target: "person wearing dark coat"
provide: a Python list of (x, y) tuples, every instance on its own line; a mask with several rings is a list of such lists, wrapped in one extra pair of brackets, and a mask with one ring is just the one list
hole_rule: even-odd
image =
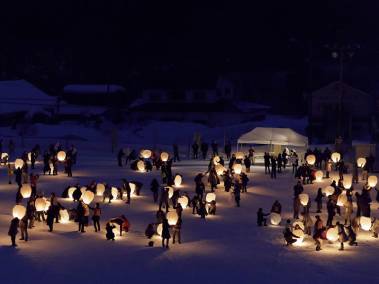
[(149, 239), (151, 239), (154, 235), (155, 234), (154, 225), (155, 224), (152, 223), (148, 224), (148, 225), (145, 231), (145, 236)]
[(158, 198), (159, 184), (157, 180), (157, 179), (154, 178), (151, 183), (151, 187), (150, 188), (153, 194), (153, 199), (154, 203), (157, 203), (158, 202)]
[(336, 207), (331, 195), (328, 197), (327, 208), (328, 217), (326, 225), (327, 226), (329, 227), (332, 226), (333, 219), (335, 215), (335, 207)]
[(177, 239), (179, 244), (181, 244), (181, 233), (182, 219), (183, 218), (179, 217), (177, 222), (173, 229), (173, 243), (174, 245), (176, 241), (176, 237)]
[(12, 247), (16, 247), (17, 246), (16, 241), (16, 236), (18, 232), (19, 223), (19, 219), (16, 217), (11, 220), (10, 229), (9, 227), (8, 235), (11, 237)]
[(199, 208), (199, 199), (198, 195), (196, 195), (191, 199), (192, 213), (193, 215), (197, 213), (195, 212), (198, 212)]
[(15, 169), (14, 173), (15, 177), (15, 181), (18, 185), (20, 189), (22, 185), (22, 170), (21, 168), (17, 168), (18, 169)]
[(217, 209), (216, 205), (216, 201), (214, 200), (210, 202), (208, 210), (208, 214), (211, 215), (216, 215), (216, 211)]
[(179, 149), (177, 144), (174, 144), (173, 147), (173, 152), (174, 156), (173, 158), (174, 162), (180, 161), (179, 153)]
[(168, 249), (169, 247), (169, 239), (171, 238), (170, 231), (170, 227), (167, 218), (165, 218), (163, 219), (162, 228), (162, 245), (163, 249), (164, 247)]
[(198, 182), (200, 183), (196, 183), (196, 187), (195, 192), (196, 190), (196, 195), (198, 196), (199, 200), (203, 200), (204, 193), (205, 191), (205, 187), (203, 182)]
[(322, 190), (320, 187), (317, 192), (317, 194), (315, 200), (317, 204), (317, 213), (321, 213), (322, 208), (322, 204), (323, 196)]
[(100, 230), (100, 223), (101, 211), (100, 204), (98, 203), (96, 203), (96, 207), (93, 210), (93, 214), (92, 218), (94, 227), (95, 228), (95, 232), (99, 232)]
[(304, 190), (303, 186), (302, 186), (300, 181), (298, 181), (296, 185), (293, 188), (294, 193), (294, 197), (296, 197), (304, 191)]
[(47, 217), (46, 222), (49, 228), (49, 232), (52, 232), (53, 230), (54, 221), (55, 217), (55, 211), (53, 207), (54, 206), (50, 206), (48, 210), (47, 211)]
[(272, 179), (276, 179), (277, 163), (276, 159), (273, 156), (271, 159), (271, 177)]
[(232, 147), (230, 141), (229, 141), (225, 144), (224, 151), (226, 155), (227, 160), (229, 160), (231, 156)]
[(340, 249), (338, 250), (344, 250), (344, 241), (345, 243), (348, 239), (348, 237), (345, 231), (345, 229), (344, 225), (339, 223), (340, 222), (336, 222), (336, 224), (338, 232), (338, 237), (340, 244)]
[(235, 182), (234, 187), (234, 196), (237, 208), (238, 207), (240, 207), (240, 195), (242, 186), (241, 182)]
[(275, 201), (272, 206), (271, 211), (271, 213), (274, 213), (281, 214), (282, 207), (278, 200), (275, 200)]
[(287, 225), (283, 233), (284, 238), (286, 242), (286, 246), (289, 246), (296, 242), (299, 237), (294, 234), (293, 233), (290, 228), (290, 221), (288, 218), (287, 223)]
[[(127, 198), (126, 204), (130, 204), (131, 198), (131, 189), (129, 183), (126, 179), (122, 179), (122, 187), (121, 192), (125, 191), (126, 192)], [(122, 200), (122, 196), (121, 194), (121, 198)]]
[(200, 200), (199, 202), (199, 206), (198, 213), (200, 215), (201, 219), (205, 219), (205, 218), (208, 214), (206, 208), (206, 202)]
[(259, 208), (257, 212), (257, 225), (260, 226), (267, 226), (267, 219), (265, 217), (269, 216), (271, 214), (267, 213), (264, 213), (262, 208)]
[(107, 222), (106, 227), (106, 238), (107, 240), (111, 240), (114, 241), (115, 239), (115, 235), (113, 231), (113, 230), (116, 226), (112, 224), (109, 222)]
[(270, 174), (270, 157), (269, 153), (265, 152), (264, 155), (264, 162), (265, 170), (265, 174)]
[(161, 210), (163, 205), (164, 205), (167, 213), (169, 210), (169, 205), (168, 201), (169, 197), (169, 188), (163, 187), (162, 186), (161, 191), (159, 205), (159, 210)]
[(72, 158), (67, 158), (66, 161), (66, 169), (67, 175), (68, 177), (72, 177)]
[(204, 141), (201, 145), (201, 149), (202, 155), (203, 160), (206, 160), (208, 151), (208, 144), (205, 142)]
[(75, 201), (79, 201), (82, 195), (82, 193), (78, 185), (77, 188), (73, 193), (72, 196), (73, 196), (73, 200)]
[(282, 156), (283, 155), (279, 154), (278, 153), (277, 162), (278, 173), (281, 173), (282, 171), (282, 165), (283, 163)]
[(250, 172), (251, 162), (250, 158), (246, 156), (245, 156), (244, 160), (244, 164), (246, 168), (246, 172), (248, 173)]
[(225, 171), (223, 176), (224, 182), (224, 187), (226, 192), (229, 192), (231, 187), (232, 187), (232, 179), (229, 173), (229, 171)]
[(21, 233), (21, 237), (20, 240), (24, 240), (26, 243), (28, 240), (28, 216), (26, 215), (20, 220), (19, 225)]

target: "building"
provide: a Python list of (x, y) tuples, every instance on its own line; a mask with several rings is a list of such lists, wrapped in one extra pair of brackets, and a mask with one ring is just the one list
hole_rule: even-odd
[[(337, 81), (311, 93), (308, 103), (309, 127), (309, 135), (312, 139), (312, 143), (317, 142), (333, 142), (338, 135), (341, 135), (344, 141), (351, 141), (354, 139), (372, 138), (372, 125), (375, 109), (373, 96), (365, 92), (350, 86), (342, 82)], [(339, 123), (338, 115), (341, 108), (342, 118), (341, 123)]]

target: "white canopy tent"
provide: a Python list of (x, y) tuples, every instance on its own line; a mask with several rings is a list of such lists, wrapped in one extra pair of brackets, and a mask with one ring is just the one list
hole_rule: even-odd
[(257, 127), (251, 131), (246, 133), (239, 137), (237, 141), (237, 149), (239, 144), (253, 144), (276, 145), (285, 146), (304, 147), (308, 147), (308, 138), (302, 135), (301, 135), (289, 128), (277, 128)]

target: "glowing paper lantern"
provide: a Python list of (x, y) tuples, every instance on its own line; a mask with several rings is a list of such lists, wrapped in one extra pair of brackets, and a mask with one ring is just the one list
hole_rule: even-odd
[(145, 165), (144, 161), (140, 160), (137, 162), (137, 167), (138, 171), (143, 172), (145, 171)]
[(45, 197), (45, 206), (44, 211), (48, 211), (49, 207), (50, 209), (51, 203), (48, 199), (47, 201)]
[(30, 198), (32, 191), (32, 189), (30, 185), (28, 184), (23, 184), (20, 190), (20, 192), (23, 198)]
[(150, 150), (142, 150), (140, 153), (141, 156), (145, 159), (149, 159), (151, 157), (152, 153)]
[(98, 183), (96, 186), (96, 195), (99, 196), (103, 196), (103, 195), (105, 191), (105, 185), (101, 183)]
[(176, 187), (179, 187), (182, 183), (182, 176), (178, 174), (176, 174), (174, 179), (174, 183)]
[(212, 192), (211, 193), (207, 193), (206, 198), (206, 202), (211, 203), (211, 202), (216, 200), (216, 194)]
[(26, 208), (24, 206), (20, 205), (16, 205), (13, 207), (12, 214), (13, 212), (13, 217), (16, 218), (21, 219), (25, 216), (26, 212)]
[(66, 155), (65, 151), (60, 151), (57, 153), (57, 157), (58, 161), (62, 162), (66, 159)]
[(82, 199), (84, 203), (88, 205), (93, 201), (94, 197), (94, 193), (91, 191), (87, 191), (82, 195)]
[(40, 212), (45, 210), (46, 202), (44, 198), (37, 198), (35, 201), (35, 207), (37, 212)]
[(281, 220), (281, 215), (277, 213), (272, 212), (270, 215), (270, 222), (271, 224), (276, 226), (280, 224)]
[(213, 159), (213, 161), (214, 165), (215, 165), (219, 164), (220, 160), (220, 157), (219, 156), (215, 156)]
[(361, 168), (362, 168), (364, 167), (366, 163), (366, 159), (362, 157), (361, 157), (357, 159), (357, 166)]
[(233, 169), (235, 174), (241, 174), (242, 170), (242, 166), (241, 164), (237, 164), (237, 163), (233, 165)]
[(327, 197), (333, 194), (335, 190), (334, 187), (330, 186), (328, 186), (323, 189), (322, 190), (322, 191)]
[(68, 197), (71, 199), (73, 199), (73, 194), (77, 188), (75, 187), (70, 187), (68, 190)]
[(87, 191), (87, 187), (81, 187), (80, 190), (82, 194), (82, 195)]
[(369, 187), (374, 188), (377, 184), (377, 183), (378, 180), (376, 176), (369, 176), (368, 179), (368, 183)]
[(345, 192), (341, 193), (338, 197), (337, 202), (337, 206), (344, 206), (347, 202), (347, 197)]
[(112, 187), (111, 190), (111, 192), (113, 199), (117, 199), (119, 192), (117, 188), (116, 187)]
[(175, 211), (172, 211), (168, 212), (166, 217), (167, 217), (168, 222), (170, 226), (176, 225), (179, 217), (177, 213)]
[(309, 195), (304, 193), (300, 194), (299, 193), (299, 198), (300, 202), (303, 206), (307, 206), (309, 202)]
[(131, 190), (131, 195), (135, 195), (134, 194), (136, 191), (136, 184), (129, 182), (129, 186)]
[(336, 152), (334, 152), (333, 154), (332, 152), (331, 158), (334, 163), (338, 163), (340, 161), (341, 157), (340, 153)]
[(297, 230), (293, 230), (293, 234), (299, 238), (296, 238), (296, 242), (293, 244), (298, 245), (299, 245), (303, 243), (305, 235), (303, 231), (299, 229), (295, 229)]
[(334, 228), (329, 228), (327, 231), (326, 237), (329, 241), (334, 242), (338, 240), (338, 228), (336, 227), (332, 227)]
[(167, 162), (169, 157), (169, 154), (166, 152), (162, 152), (160, 156), (160, 157), (163, 162)]
[(160, 223), (157, 227), (157, 233), (160, 237), (162, 235), (163, 227), (162, 223)]
[(60, 222), (63, 223), (68, 223), (69, 221), (69, 214), (67, 210), (65, 209), (61, 209), (59, 214), (60, 216)]
[(235, 155), (236, 159), (240, 160), (244, 159), (244, 155), (245, 156), (243, 152), (236, 152)]
[(169, 199), (171, 199), (174, 193), (174, 188), (172, 187), (165, 187), (169, 189), (168, 194)]
[(9, 157), (8, 153), (2, 152), (1, 155), (1, 160), (4, 160), (9, 158)]
[(187, 196), (181, 196), (178, 200), (178, 202), (181, 206), (183, 209), (187, 208), (188, 204), (189, 204), (189, 200)]
[(25, 162), (21, 159), (16, 159), (15, 162), (15, 169), (21, 168), (20, 169), (23, 167), (24, 163)]
[(304, 223), (302, 221), (298, 220), (294, 222), (293, 221), (292, 227), (295, 229), (298, 225), (304, 232), (305, 228)]
[(311, 154), (309, 155), (307, 155), (306, 160), (306, 162), (310, 165), (314, 165), (316, 161), (316, 159), (315, 155)]
[(315, 175), (316, 181), (320, 182), (321, 180), (322, 182), (323, 175), (323, 171), (319, 170), (317, 171), (316, 171)]
[(371, 220), (371, 218), (363, 216), (361, 216), (360, 219), (360, 224), (361, 228), (365, 231), (369, 231), (370, 230), (372, 225)]
[(343, 184), (344, 188), (346, 189), (350, 189), (352, 185), (352, 175), (344, 175)]
[(222, 174), (226, 171), (225, 167), (220, 164), (216, 164), (218, 165), (215, 165), (215, 168), (217, 175), (224, 175)]

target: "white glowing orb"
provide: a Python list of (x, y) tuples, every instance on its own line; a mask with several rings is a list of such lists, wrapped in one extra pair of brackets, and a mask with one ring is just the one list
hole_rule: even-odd
[(40, 212), (45, 210), (46, 203), (44, 198), (37, 198), (35, 201), (35, 207), (37, 212)]
[(241, 174), (242, 170), (242, 166), (241, 164), (237, 164), (237, 163), (233, 165), (233, 167), (234, 173), (238, 175), (239, 174)]
[(167, 219), (170, 226), (176, 225), (179, 217), (177, 213), (175, 211), (171, 211), (167, 213)]
[(146, 150), (141, 150), (140, 154), (142, 158), (143, 157), (145, 159), (149, 159), (151, 157), (152, 153), (152, 151), (150, 150), (144, 149)]
[(324, 188), (323, 187), (322, 191), (327, 197), (333, 194), (335, 190), (333, 186), (328, 186)]
[(369, 176), (368, 178), (368, 182), (367, 180), (369, 187), (374, 188), (377, 184), (378, 180), (376, 176)]
[(327, 232), (326, 236), (329, 241), (334, 242), (338, 240), (338, 228), (336, 227), (332, 227), (334, 228), (329, 228), (327, 231)]
[(188, 207), (189, 201), (188, 197), (186, 196), (181, 196), (178, 200), (178, 202), (184, 210), (185, 209)]
[(144, 161), (140, 160), (137, 162), (137, 167), (138, 171), (143, 172), (145, 172), (145, 165)]
[(103, 196), (103, 195), (105, 191), (105, 185), (101, 183), (98, 183), (96, 186), (96, 195), (99, 196)]
[(12, 214), (13, 212), (13, 217), (16, 218), (21, 219), (25, 216), (26, 212), (26, 208), (22, 205), (16, 205), (13, 207)]
[(276, 226), (280, 224), (281, 220), (281, 215), (277, 213), (272, 212), (270, 215), (270, 222), (271, 224)]
[(66, 159), (66, 155), (65, 151), (60, 151), (57, 153), (57, 157), (58, 161), (62, 162)]
[(319, 170), (317, 172), (316, 170), (315, 177), (317, 182), (321, 182), (323, 178), (323, 171)]
[(300, 194), (299, 193), (299, 198), (300, 202), (303, 206), (307, 206), (309, 202), (309, 195), (304, 193)]
[(372, 225), (371, 218), (363, 216), (361, 216), (360, 219), (360, 224), (361, 228), (365, 231), (369, 231), (370, 230)]
[(65, 209), (61, 209), (59, 213), (60, 217), (60, 222), (64, 224), (68, 223), (69, 221), (69, 214), (67, 210)]
[(166, 152), (162, 152), (160, 156), (160, 157), (163, 162), (167, 162), (169, 157), (169, 154)]
[(181, 186), (182, 182), (182, 176), (178, 174), (176, 174), (174, 179), (174, 183), (176, 187), (177, 187)]
[(206, 198), (206, 202), (211, 203), (211, 202), (216, 200), (216, 194), (212, 192), (211, 193), (207, 193)]
[(91, 191), (87, 191), (82, 195), (82, 199), (84, 203), (88, 205), (93, 201), (94, 197), (94, 193)]
[(364, 167), (366, 163), (366, 159), (362, 157), (361, 157), (357, 159), (357, 166), (361, 168), (362, 168)]
[(20, 190), (20, 192), (23, 198), (30, 198), (32, 191), (32, 189), (30, 185), (28, 184), (23, 184)]
[(306, 157), (306, 162), (310, 165), (314, 165), (316, 161), (316, 159), (315, 155), (311, 154)]
[(336, 152), (334, 152), (333, 154), (332, 152), (331, 158), (334, 163), (338, 163), (340, 161), (341, 157), (340, 153)]
[(23, 167), (24, 163), (25, 162), (21, 159), (16, 159), (14, 165), (15, 163), (15, 169), (21, 168), (20, 169)]

